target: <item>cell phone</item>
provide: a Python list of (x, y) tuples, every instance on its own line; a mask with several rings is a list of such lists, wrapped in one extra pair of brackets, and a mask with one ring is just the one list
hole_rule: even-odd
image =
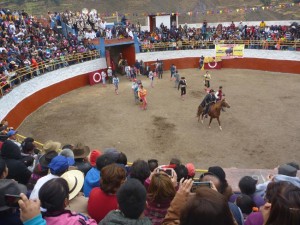
[(159, 172), (162, 171), (164, 172), (171, 177), (173, 177), (173, 173), (171, 168), (159, 168)]
[(5, 205), (11, 208), (18, 208), (19, 206), (18, 201), (22, 198), (18, 195), (5, 194)]
[(191, 189), (191, 193), (192, 191), (194, 193), (198, 187), (206, 187), (211, 188), (211, 183), (209, 182), (199, 182), (195, 181), (193, 184), (193, 185)]

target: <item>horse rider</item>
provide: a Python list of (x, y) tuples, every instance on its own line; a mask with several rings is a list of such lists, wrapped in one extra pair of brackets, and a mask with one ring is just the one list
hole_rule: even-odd
[(206, 119), (208, 117), (208, 113), (210, 108), (212, 104), (216, 102), (215, 92), (212, 88), (203, 100), (200, 105), (204, 108), (204, 115)]

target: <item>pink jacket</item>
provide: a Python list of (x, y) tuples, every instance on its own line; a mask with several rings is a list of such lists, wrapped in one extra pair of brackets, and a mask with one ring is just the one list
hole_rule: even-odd
[(86, 217), (80, 214), (75, 213), (70, 211), (65, 211), (64, 213), (57, 216), (45, 216), (44, 219), (46, 220), (47, 224), (48, 225), (97, 225), (96, 221), (93, 219), (89, 219)]

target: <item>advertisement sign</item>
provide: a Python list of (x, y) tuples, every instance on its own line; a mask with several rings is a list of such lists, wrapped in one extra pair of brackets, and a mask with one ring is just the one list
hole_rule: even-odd
[(229, 58), (242, 58), (244, 54), (244, 47), (246, 47), (242, 44), (217, 44), (219, 45), (215, 45), (215, 47), (216, 57), (220, 57), (224, 59)]

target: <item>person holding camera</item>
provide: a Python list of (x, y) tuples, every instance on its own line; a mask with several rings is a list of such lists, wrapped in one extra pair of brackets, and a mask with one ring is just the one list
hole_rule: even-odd
[(150, 177), (150, 181), (149, 185), (147, 189), (147, 203), (146, 208), (144, 212), (147, 217), (151, 219), (153, 225), (160, 225), (164, 218), (166, 214), (171, 202), (176, 194), (177, 179), (176, 172), (171, 168), (156, 168), (152, 173)]

